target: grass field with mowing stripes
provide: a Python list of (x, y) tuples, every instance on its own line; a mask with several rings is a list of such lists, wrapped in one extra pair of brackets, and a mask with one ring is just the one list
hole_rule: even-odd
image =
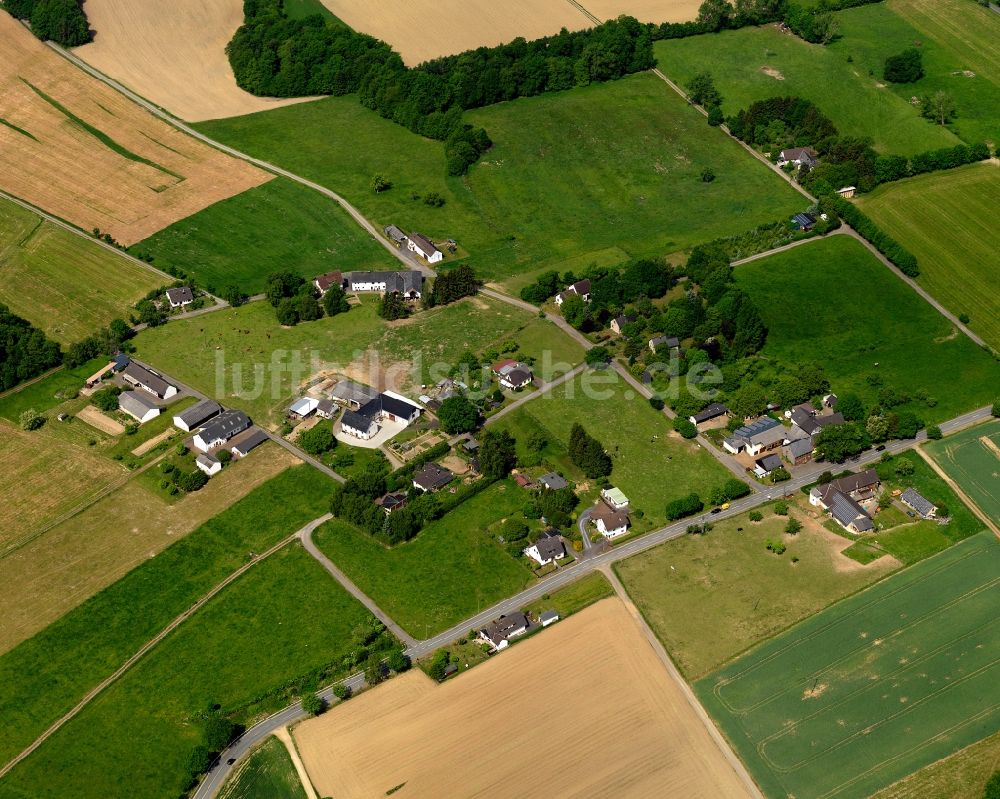
[[(929, 443), (925, 448), (938, 464), (960, 487), (984, 513), (988, 514), (993, 521), (1000, 524), (1000, 421), (995, 421), (974, 427), (936, 442)], [(992, 446), (984, 440), (992, 441)]]
[(306, 799), (306, 795), (284, 743), (272, 736), (251, 753), (246, 762), (241, 765), (233, 778), (226, 783), (219, 794), (219, 799)]
[(996, 610), (1000, 587), (1000, 545), (992, 534), (982, 533), (820, 613), (696, 684), (695, 689), (768, 796), (794, 795), (800, 799), (859, 799), (927, 764), (1000, 730), (1000, 638), (997, 634)]
[(1000, 232), (988, 221), (1000, 205), (1000, 169), (995, 163), (971, 165), (943, 173), (925, 175), (882, 187), (861, 199), (859, 204), (866, 213), (918, 257), (921, 273), (917, 281), (934, 297), (956, 315), (964, 313), (970, 317), (969, 327), (995, 349), (1000, 351)]

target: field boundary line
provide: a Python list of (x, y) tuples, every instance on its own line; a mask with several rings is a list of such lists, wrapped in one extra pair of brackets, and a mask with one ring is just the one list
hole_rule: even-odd
[(20, 383), (3, 392), (0, 392), (0, 400), (16, 394), (22, 390), (53, 375), (65, 369), (65, 364), (60, 364), (26, 381)]
[(245, 563), (200, 597), (187, 609), (175, 618), (155, 636), (141, 647), (110, 675), (95, 686), (69, 711), (46, 729), (36, 740), (10, 761), (0, 768), (0, 779), (7, 775), (14, 767), (29, 756), (84, 709), (106, 689), (116, 682), (133, 666), (171, 633), (227, 587), (257, 564), (279, 551), (298, 537), (298, 530)]
[(307, 799), (319, 799), (319, 794), (313, 784), (288, 724), (276, 730), (273, 734), (284, 746), (291, 760), (300, 782), (306, 795)]
[(1000, 539), (1000, 528), (994, 523), (989, 515), (984, 512), (945, 471), (941, 468), (932, 455), (924, 451), (924, 447), (916, 446), (915, 450), (935, 472), (956, 494), (970, 508), (977, 514), (982, 522), (993, 532), (996, 537)]

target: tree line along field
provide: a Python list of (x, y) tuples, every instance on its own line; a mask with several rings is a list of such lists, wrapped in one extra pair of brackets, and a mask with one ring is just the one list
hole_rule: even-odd
[[(672, 500), (697, 491), (707, 503), (708, 493), (732, 475), (696, 443), (684, 440), (674, 433), (666, 417), (651, 408), (645, 399), (635, 396), (615, 372), (606, 381), (587, 389), (579, 378), (556, 388), (498, 421), (496, 427), (510, 431), (518, 441), (518, 456), (524, 462), (544, 461), (569, 478), (585, 483), (586, 477), (571, 462), (568, 452), (570, 428), (577, 422), (600, 442), (612, 458), (613, 470), (609, 480), (629, 497), (632, 508), (642, 510), (642, 522), (637, 516), (632, 522), (646, 529), (665, 523), (665, 505)], [(546, 443), (540, 452), (532, 449), (534, 436), (540, 436)]]
[(527, 567), (507, 554), (488, 528), (504, 518), (517, 515), (530, 496), (509, 479), (486, 489), (440, 519), (429, 524), (411, 541), (388, 548), (367, 533), (340, 519), (335, 519), (318, 528), (314, 536), (315, 543), (383, 610), (413, 636), (421, 639), (437, 633), (524, 588), (533, 577)]
[(65, 344), (80, 341), (115, 318), (125, 318), (129, 308), (151, 290), (168, 282), (166, 278), (66, 231), (9, 201), (0, 200), (0, 303), (45, 332), (48, 337)]
[[(438, 241), (453, 237), (458, 242), (460, 255), (486, 279), (501, 281), (544, 268), (562, 269), (567, 260), (587, 266), (589, 257), (618, 246), (626, 256), (659, 255), (789, 215), (802, 207), (802, 198), (721, 132), (708, 129), (704, 120), (658, 79), (645, 73), (609, 83), (505, 103), (468, 113), (470, 123), (486, 127), (496, 145), (465, 178), (447, 178), (444, 173), (442, 144), (419, 137), (361, 107), (354, 97), (333, 98), (239, 118), (199, 124), (201, 132), (336, 189), (379, 225), (396, 224), (408, 232), (417, 230)], [(370, 184), (376, 173), (388, 178), (394, 187), (376, 195)], [(434, 192), (446, 201), (441, 208), (428, 206), (423, 200)], [(703, 184), (700, 174), (708, 166), (716, 172), (716, 181)]]
[(991, 403), (1000, 380), (1000, 364), (963, 335), (856, 240), (839, 234), (735, 268), (735, 282), (753, 298), (769, 331), (762, 355), (786, 364), (811, 363), (822, 364), (835, 392), (855, 392), (869, 408), (883, 387), (892, 387), (909, 395), (911, 401), (898, 407), (912, 410), (929, 425)]
[[(6, 763), (76, 704), (94, 685), (109, 675), (145, 643), (214, 586), (245, 563), (250, 554), (263, 552), (327, 510), (330, 481), (325, 475), (306, 466), (297, 466), (277, 475), (156, 556), (141, 563), (129, 573), (0, 657), (0, 714), (10, 726), (0, 742), (0, 761)], [(234, 629), (232, 624), (220, 620), (216, 633)], [(25, 795), (37, 795), (43, 786), (25, 789)], [(155, 757), (148, 769), (156, 771)]]
[(993, 225), (983, 223), (1000, 203), (1000, 170), (995, 163), (971, 165), (944, 173), (925, 175), (881, 187), (860, 199), (860, 208), (918, 257), (920, 268), (918, 282), (953, 313), (968, 315), (970, 328), (996, 350), (1000, 350), (1000, 239)]
[(36, 39), (29, 30), (4, 12), (0, 21), (0, 188), (88, 231), (97, 226), (123, 244), (132, 243), (219, 200), (269, 180), (267, 173), (222, 153), (180, 132), (81, 70)]
[[(7, 776), (0, 786), (0, 797), (41, 797), (175, 796), (183, 792), (189, 780), (187, 765), (192, 749), (201, 742), (203, 721), (217, 704), (223, 715), (245, 722), (288, 705), (293, 695), (283, 687), (317, 670), (332, 666), (335, 673), (343, 674), (342, 659), (354, 645), (354, 631), (370, 617), (366, 609), (343, 589), (296, 541), (256, 565), (209, 602)], [(279, 538), (295, 531), (285, 529)]]
[(540, 358), (547, 349), (561, 362), (575, 364), (582, 360), (582, 349), (551, 323), (498, 301), (477, 297), (422, 312), (406, 321), (388, 324), (376, 315), (377, 300), (368, 296), (347, 313), (285, 329), (278, 324), (273, 307), (262, 301), (143, 331), (135, 339), (138, 356), (177, 379), (195, 387), (225, 403), (231, 403), (247, 411), (256, 422), (263, 425), (277, 424), (300, 387), (288, 366), (301, 363), (297, 380), (303, 383), (317, 370), (351, 374), (352, 378), (374, 385), (391, 369), (397, 381), (396, 390), (415, 392), (431, 378), (430, 367), (438, 365), (436, 380), (441, 379), (467, 349), (476, 352), (524, 337), (525, 353)]
[(177, 268), (220, 294), (227, 286), (236, 285), (248, 294), (263, 292), (266, 277), (273, 272), (289, 270), (309, 280), (320, 274), (331, 271), (394, 270), (400, 264), (354, 222), (336, 202), (287, 178), (278, 177), (264, 184), (214, 204), (163, 229), (131, 248), (133, 253), (152, 256), (155, 266)]
[[(615, 571), (631, 597), (687, 679), (695, 681), (715, 670), (743, 651), (878, 580), (900, 566), (893, 558), (883, 558), (863, 567), (840, 553), (849, 543), (794, 508), (790, 514), (805, 526), (796, 536), (783, 533), (789, 517), (775, 514), (771, 505), (766, 507), (762, 522), (751, 522), (746, 514), (714, 523), (705, 535), (686, 536), (615, 564)], [(765, 548), (768, 540), (784, 541), (788, 550), (780, 557)]]
[(991, 533), (982, 533), (821, 612), (695, 684), (695, 690), (767, 794), (838, 799), (864, 797), (923, 766), (1000, 730), (997, 680), (1000, 661), (1000, 641), (994, 633), (1000, 545)]
[[(0, 655), (26, 640), (207, 521), (280, 472), (297, 462), (294, 456), (272, 443), (257, 448), (253, 458), (244, 459), (215, 477), (199, 491), (168, 502), (142, 480), (131, 480), (71, 517), (60, 522), (0, 560), (0, 602), (6, 610), (0, 622)], [(141, 518), (121, 514), (122, 508), (142, 508)], [(163, 475), (155, 467), (145, 474), (161, 481)], [(110, 525), (108, 519), (120, 520)]]
[(1000, 525), (1000, 422), (994, 421), (983, 425), (976, 426), (936, 442), (929, 443), (924, 447), (946, 474), (965, 492), (981, 511), (996, 523)]

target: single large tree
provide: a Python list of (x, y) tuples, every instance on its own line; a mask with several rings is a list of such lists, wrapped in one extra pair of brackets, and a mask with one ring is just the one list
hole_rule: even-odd
[(449, 434), (465, 433), (470, 432), (476, 428), (478, 421), (478, 412), (475, 406), (464, 396), (454, 396), (446, 399), (441, 405), (438, 411), (438, 417), (443, 431)]
[(514, 437), (507, 431), (502, 431), (487, 429), (481, 437), (479, 454), (480, 470), (484, 476), (494, 479), (501, 479), (507, 476), (517, 463), (517, 458)]

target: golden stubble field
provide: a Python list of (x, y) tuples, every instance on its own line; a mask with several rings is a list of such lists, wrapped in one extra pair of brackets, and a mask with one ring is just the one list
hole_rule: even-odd
[(308, 99), (280, 99), (256, 97), (238, 87), (224, 49), (243, 20), (242, 0), (170, 0), (87, 0), (86, 12), (92, 28), (97, 31), (94, 41), (75, 50), (76, 55), (144, 97), (187, 121), (199, 121), (253, 113)]
[(439, 686), (416, 669), (295, 728), (294, 736), (309, 774), (319, 794), (354, 799), (383, 796), (392, 789), (396, 798), (478, 796), (515, 799), (531, 797), (683, 797), (687, 799), (735, 799), (749, 794), (619, 599), (613, 597), (584, 610), (468, 672)]
[(666, 22), (682, 22), (696, 19), (702, 0), (582, 0), (582, 5), (595, 16), (605, 20), (615, 18), (623, 14), (635, 17), (641, 22), (661, 23)]
[(88, 230), (98, 226), (124, 244), (131, 244), (214, 203), (266, 182), (271, 176), (239, 160), (223, 154), (169, 126), (52, 51), (6, 13), (0, 14), (0, 188)]
[(203, 490), (168, 504), (134, 480), (0, 560), (0, 645), (0, 655), (28, 638), (121, 577), (137, 565), (172, 544), (280, 472), (297, 462), (293, 455), (269, 442), (254, 452), (252, 456), (215, 476)]

